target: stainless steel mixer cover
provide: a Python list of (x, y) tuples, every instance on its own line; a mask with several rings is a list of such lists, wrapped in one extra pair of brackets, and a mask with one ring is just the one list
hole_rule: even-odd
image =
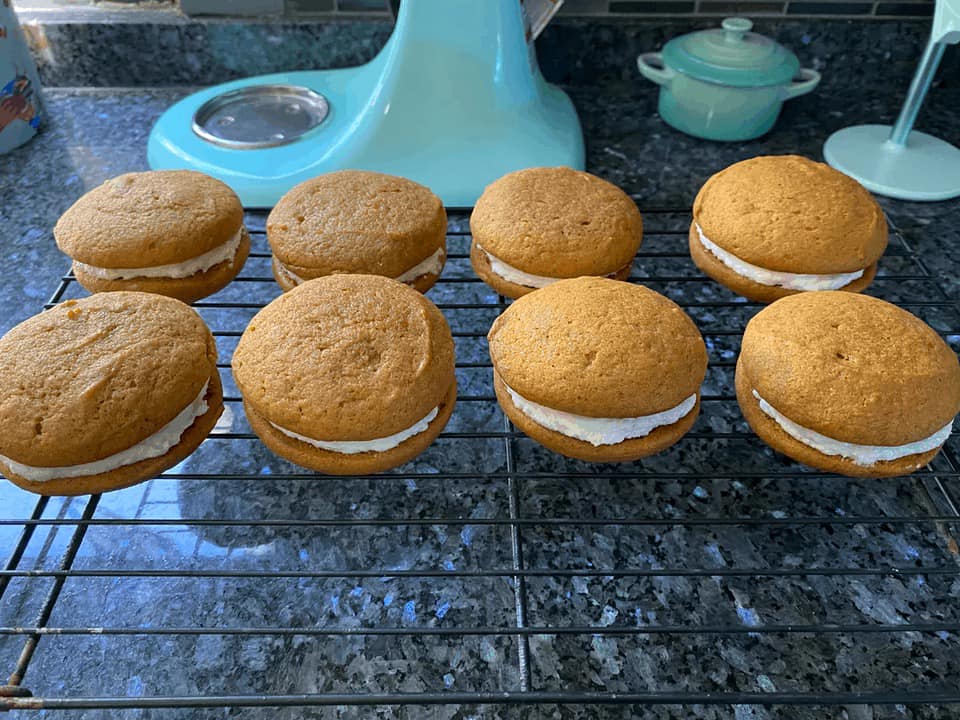
[(192, 126), (194, 132), (203, 139), (215, 144), (236, 149), (252, 149), (277, 146), (292, 142), (323, 122), (329, 112), (329, 104), (325, 97), (306, 87), (276, 84), (252, 86), (224, 93), (205, 102), (195, 113)]

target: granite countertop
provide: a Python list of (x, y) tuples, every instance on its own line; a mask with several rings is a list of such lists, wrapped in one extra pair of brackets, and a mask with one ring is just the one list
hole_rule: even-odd
[[(522, 530), (528, 568), (711, 567), (719, 574), (696, 577), (531, 577), (525, 587), (529, 625), (651, 626), (957, 623), (960, 615), (955, 524), (902, 520), (945, 511), (930, 504), (920, 480), (861, 481), (807, 473), (755, 443), (723, 439), (746, 428), (732, 403), (705, 408), (693, 437), (655, 458), (614, 471), (560, 459), (520, 438), (515, 469), (529, 476), (511, 486), (502, 443), (441, 441), (404, 472), (368, 479), (305, 479), (254, 442), (209, 441), (177, 471), (183, 480), (162, 479), (102, 497), (94, 518), (169, 521), (158, 525), (93, 524), (87, 533), (75, 566), (169, 570), (510, 569), (510, 526), (488, 523), (515, 511), (534, 522)], [(527, 681), (536, 689), (631, 692), (683, 690), (718, 692), (942, 690), (954, 687), (960, 668), (956, 632), (837, 632), (824, 634), (794, 633), (590, 635), (539, 634), (529, 637), (530, 677), (521, 678), (515, 636), (389, 636), (71, 635), (43, 637), (24, 684), (38, 696), (515, 690)], [(50, 623), (62, 627), (313, 627), (512, 626), (517, 615), (510, 577), (248, 579), (210, 576), (197, 578), (87, 577), (69, 579)], [(0, 159), (0, 331), (38, 311), (69, 266), (54, 246), (50, 231), (58, 216), (83, 192), (118, 173), (145, 168), (146, 137), (153, 122), (186, 88), (62, 89), (47, 89), (51, 126), (29, 145)], [(680, 135), (657, 118), (652, 86), (610, 79), (601, 86), (571, 86), (588, 142), (588, 169), (622, 186), (642, 208), (688, 207), (705, 178), (734, 161), (759, 154), (795, 152), (819, 159), (823, 141), (834, 129), (861, 122), (890, 122), (899, 100), (881, 83), (827, 83), (819, 93), (790, 103), (771, 135), (749, 144), (713, 144)], [(955, 301), (960, 300), (960, 202), (920, 204), (881, 200), (890, 218)], [(836, 715), (840, 709), (664, 705), (649, 710), (651, 717), (817, 718)], [(0, 606), (0, 626), (31, 625), (52, 578), (14, 578)], [(268, 520), (440, 518), (433, 524), (300, 527), (177, 524), (179, 518)], [(918, 126), (960, 145), (960, 89), (945, 86), (932, 94)], [(73, 527), (42, 526), (28, 546), (20, 567), (55, 569)], [(449, 430), (500, 430), (503, 420), (493, 402), (459, 404)], [(490, 717), (626, 717), (613, 709), (543, 707), (486, 709)], [(650, 213), (646, 241), (655, 249), (682, 242), (683, 214)], [(849, 705), (846, 718), (942, 717), (943, 708)], [(940, 574), (831, 575), (829, 569), (888, 565), (947, 568)], [(3, 483), (0, 492), (4, 518), (28, 518), (33, 498)], [(721, 288), (654, 283), (675, 300), (726, 299)], [(740, 312), (696, 311), (701, 328), (740, 327), (753, 309)], [(382, 717), (472, 717), (478, 707), (404, 709)], [(724, 576), (729, 569), (827, 568), (825, 575)], [(43, 515), (76, 520), (85, 500), (52, 499)], [(891, 287), (879, 279), (878, 293), (923, 303), (930, 286)], [(482, 370), (465, 370), (460, 379), (464, 393), (489, 394), (489, 380)], [(0, 668), (7, 669), (19, 653), (22, 637), (0, 635)], [(436, 301), (460, 300), (485, 288), (458, 285), (431, 293)], [(705, 393), (730, 391), (730, 367), (713, 369)], [(242, 329), (243, 315), (205, 308), (208, 321)], [(956, 307), (927, 317), (943, 331), (957, 329)], [(457, 342), (460, 360), (483, 359), (482, 341)], [(601, 521), (590, 526), (537, 524), (536, 519), (578, 517)], [(693, 273), (684, 263), (650, 263), (649, 274)], [(489, 324), (492, 314), (450, 317), (455, 328)], [(242, 717), (303, 717), (292, 710), (244, 710)], [(737, 348), (711, 341), (711, 360), (732, 360)], [(0, 547), (11, 547), (20, 528), (0, 525)], [(653, 516), (663, 524), (625, 526), (618, 519)], [(238, 405), (220, 428), (245, 428)], [(366, 717), (364, 710), (330, 709), (329, 717)], [(709, 521), (733, 516), (756, 520), (740, 526)], [(448, 266), (450, 274), (470, 274), (463, 259)], [(228, 360), (232, 341), (221, 337), (222, 360)], [(218, 481), (203, 476), (216, 470), (234, 474)], [(883, 261), (892, 275), (901, 261), (895, 256)], [(455, 479), (430, 479), (437, 472), (457, 472)], [(236, 287), (223, 297), (244, 297)], [(824, 518), (791, 524), (790, 518)], [(875, 519), (845, 523), (849, 516)]]

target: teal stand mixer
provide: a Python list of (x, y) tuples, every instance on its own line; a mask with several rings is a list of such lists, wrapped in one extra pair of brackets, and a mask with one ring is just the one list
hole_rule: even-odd
[(936, 201), (960, 196), (960, 149), (944, 140), (912, 129), (948, 43), (960, 43), (960, 0), (937, 0), (931, 34), (898, 118), (893, 126), (871, 124), (845, 128), (832, 134), (823, 146), (824, 157), (829, 164), (857, 180), (868, 189), (878, 194), (905, 200)]
[(472, 206), (485, 186), (505, 173), (525, 167), (566, 165), (582, 170), (584, 163), (583, 136), (575, 110), (566, 93), (545, 81), (538, 68), (521, 0), (402, 0), (393, 34), (378, 55), (366, 65), (344, 69), (277, 73), (213, 86), (177, 102), (162, 115), (150, 133), (147, 158), (152, 169), (192, 168), (219, 178), (234, 188), (246, 207), (272, 207), (291, 186), (319, 174), (345, 168), (368, 169), (407, 177), (430, 187), (450, 207)]

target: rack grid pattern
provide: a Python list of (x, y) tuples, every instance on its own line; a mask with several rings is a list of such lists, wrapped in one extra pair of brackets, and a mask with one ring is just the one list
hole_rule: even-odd
[[(448, 317), (458, 346), (459, 403), (446, 432), (422, 458), (389, 474), (345, 480), (315, 476), (271, 456), (248, 429), (229, 372), (229, 354), (251, 315), (280, 292), (270, 276), (263, 213), (247, 214), (255, 246), (244, 272), (227, 290), (196, 305), (218, 337), (228, 413), (194, 457), (143, 486), (100, 497), (39, 499), (21, 492), (0, 511), (0, 538), (10, 539), (0, 580), (0, 660), (11, 675), (0, 691), (0, 709), (91, 709), (437, 705), (761, 704), (812, 705), (958, 703), (960, 562), (958, 553), (960, 459), (954, 437), (930, 469), (893, 481), (855, 481), (810, 471), (770, 452), (748, 431), (732, 394), (732, 373), (743, 324), (759, 309), (699, 275), (685, 251), (689, 211), (654, 207), (645, 211), (646, 235), (632, 278), (669, 295), (697, 320), (711, 353), (701, 417), (684, 441), (657, 458), (616, 466), (596, 466), (556, 457), (523, 438), (498, 410), (490, 383), (485, 331), (509, 301), (492, 294), (469, 270), (466, 215), (451, 213), (448, 268), (431, 296)], [(872, 293), (897, 302), (927, 320), (955, 346), (960, 339), (960, 312), (901, 234), (895, 228)], [(290, 658), (289, 674), (242, 693), (243, 677), (232, 676), (265, 642)], [(123, 657), (153, 657), (130, 681), (115, 669), (92, 686), (81, 668), (94, 640)], [(348, 659), (390, 658), (392, 673), (357, 683), (332, 657), (349, 645)], [(859, 678), (858, 667), (838, 664), (847, 654), (893, 675), (883, 683)], [(322, 610), (280, 609), (291, 589), (322, 602)], [(63, 277), (46, 307), (84, 293), (70, 274)], [(654, 664), (636, 676), (631, 668), (672, 653), (685, 671)], [(243, 613), (232, 610), (262, 590), (275, 600)], [(174, 596), (179, 607), (151, 622), (157, 600)], [(202, 681), (199, 647), (219, 642)], [(184, 673), (167, 684), (148, 675), (176, 666)], [(262, 561), (263, 549), (289, 545), (294, 551)], [(144, 551), (138, 543), (169, 538), (178, 544)], [(168, 652), (194, 652), (195, 669)], [(412, 598), (395, 614), (393, 594)], [(217, 592), (225, 595), (216, 613), (207, 607)], [(396, 667), (408, 667), (407, 681), (398, 681)], [(240, 642), (240, 656), (223, 650)], [(308, 674), (328, 680), (304, 684)]]

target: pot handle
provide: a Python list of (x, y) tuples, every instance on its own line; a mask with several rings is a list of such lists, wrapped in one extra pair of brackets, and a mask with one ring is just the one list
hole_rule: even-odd
[(800, 70), (800, 79), (792, 81), (791, 84), (784, 87), (783, 92), (784, 99), (791, 99), (811, 92), (819, 83), (821, 79), (820, 73), (812, 69), (806, 68)]
[(674, 77), (675, 73), (664, 65), (661, 52), (652, 52), (638, 55), (637, 62), (638, 68), (641, 74), (648, 79), (659, 85), (668, 86)]

